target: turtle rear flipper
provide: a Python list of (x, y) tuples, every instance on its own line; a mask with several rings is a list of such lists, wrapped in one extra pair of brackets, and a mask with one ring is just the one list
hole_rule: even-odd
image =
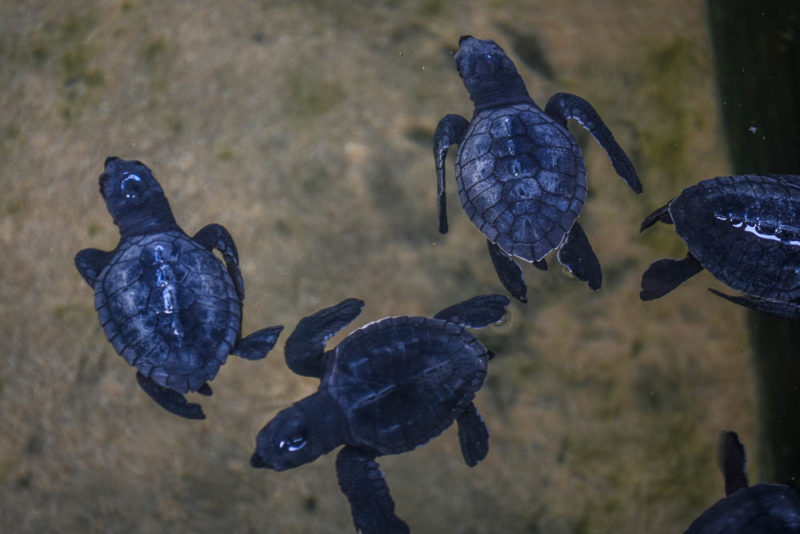
[(796, 320), (800, 319), (800, 304), (795, 301), (785, 302), (728, 295), (719, 291), (709, 288), (709, 291), (716, 295), (729, 301), (755, 310), (787, 318)]
[(611, 132), (589, 102), (580, 97), (567, 93), (557, 93), (551, 97), (545, 108), (545, 112), (565, 127), (568, 119), (574, 120), (587, 130), (607, 153), (613, 166), (618, 174), (629, 186), (636, 193), (642, 193), (642, 187), (633, 164), (614, 138)]
[(150, 397), (162, 407), (171, 413), (189, 419), (201, 420), (206, 418), (200, 405), (188, 402), (183, 394), (171, 389), (163, 387), (159, 385), (151, 379), (138, 372), (136, 376), (138, 384)]
[(600, 264), (582, 227), (576, 221), (557, 254), (558, 261), (566, 267), (577, 278), (588, 283), (589, 287), (594, 290), (600, 289), (602, 282), (602, 272)]
[(446, 209), (445, 184), (445, 169), (444, 169), (448, 147), (454, 144), (460, 144), (464, 137), (469, 123), (464, 117), (458, 115), (450, 114), (442, 118), (438, 124), (434, 136), (434, 154), (437, 173), (437, 193), (439, 220), (439, 232), (443, 234), (447, 233), (448, 227)]
[(667, 204), (653, 212), (645, 218), (640, 227), (640, 233), (657, 222), (661, 222), (665, 224), (674, 224), (671, 216), (669, 212), (669, 204)]
[(457, 420), (459, 441), (463, 457), (467, 465), (472, 467), (485, 458), (488, 453), (489, 447), (489, 432), (482, 418), (472, 402), (471, 402)]
[(410, 534), (409, 526), (394, 514), (395, 503), (391, 497), (386, 482), (374, 457), (355, 447), (345, 446), (337, 456), (336, 464), (338, 481), (341, 489), (348, 499), (356, 529), (364, 534)]
[(670, 292), (682, 283), (703, 270), (702, 266), (694, 256), (688, 253), (685, 258), (680, 260), (671, 258), (661, 259), (652, 263), (642, 277), (640, 296), (641, 300), (646, 301), (658, 298)]
[(274, 346), (278, 339), (279, 335), (284, 326), (274, 326), (265, 328), (252, 333), (244, 338), (240, 339), (233, 348), (232, 353), (249, 360), (258, 360), (266, 357), (268, 353)]
[(724, 476), (725, 484), (725, 491), (726, 495), (730, 495), (740, 489), (748, 487), (748, 481), (746, 465), (746, 451), (744, 446), (739, 440), (737, 433), (732, 431), (725, 431), (720, 434), (718, 456), (719, 464)]
[(510, 300), (502, 295), (481, 295), (456, 304), (442, 310), (435, 315), (434, 318), (444, 320), (468, 328), (481, 328), (500, 321), (503, 317)]
[(502, 284), (512, 295), (523, 303), (527, 303), (527, 287), (524, 281), (521, 266), (509, 255), (496, 244), (487, 240), (487, 244), (492, 262), (499, 278)]
[(353, 298), (349, 298), (332, 307), (326, 308), (300, 320), (297, 326), (287, 340), (285, 347), (285, 357), (287, 364), (292, 371), (302, 376), (321, 377), (322, 373), (322, 367), (321, 358), (324, 353), (324, 347), (327, 340), (352, 321), (359, 315), (364, 305), (363, 301)]

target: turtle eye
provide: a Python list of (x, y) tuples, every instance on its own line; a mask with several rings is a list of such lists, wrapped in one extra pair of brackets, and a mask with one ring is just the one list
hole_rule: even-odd
[(120, 183), (120, 189), (125, 198), (132, 199), (138, 197), (144, 188), (143, 180), (137, 174), (128, 174)]
[(490, 78), (496, 74), (500, 67), (500, 60), (496, 53), (492, 52), (484, 53), (483, 60), (476, 61), (476, 73), (479, 77), (486, 78)]
[(282, 451), (295, 452), (301, 450), (308, 444), (305, 438), (298, 436), (285, 440), (281, 440), (278, 445), (279, 449)]

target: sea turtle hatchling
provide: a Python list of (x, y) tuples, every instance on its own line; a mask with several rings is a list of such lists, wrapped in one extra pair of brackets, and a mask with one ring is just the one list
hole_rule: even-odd
[(583, 230), (577, 220), (586, 199), (587, 183), (585, 166), (579, 146), (566, 127), (569, 119), (575, 120), (589, 132), (607, 153), (617, 173), (638, 194), (643, 189), (632, 164), (592, 106), (580, 97), (565, 93), (553, 94), (543, 111), (531, 98), (522, 79), (511, 60), (495, 42), (466, 36), (461, 38), (455, 58), (457, 69), (476, 107), (471, 121), (457, 115), (448, 115), (441, 119), (434, 134), (434, 153), (437, 176), (439, 232), (448, 232), (445, 196), (445, 162), (448, 149), (452, 144), (460, 144), (454, 168), (460, 201), (470, 219), (486, 237), (491, 258), (501, 282), (513, 296), (525, 303), (527, 290), (520, 266), (512, 257), (522, 258), (542, 269), (548, 268), (545, 258), (553, 249), (559, 249), (557, 259), (574, 275), (595, 290), (600, 288), (602, 279), (601, 267)]
[(641, 227), (642, 231), (658, 222), (674, 224), (676, 232), (687, 243), (688, 253), (684, 259), (661, 259), (653, 262), (642, 277), (641, 300), (651, 300), (662, 296), (705, 268), (723, 283), (746, 294), (746, 297), (726, 295), (712, 289), (713, 293), (739, 304), (758, 310), (794, 319), (800, 319), (800, 176), (786, 175), (739, 175), (713, 178), (687, 188), (666, 205), (656, 210), (645, 219)]
[(325, 342), (356, 317), (364, 306), (361, 300), (349, 299), (302, 319), (286, 342), (285, 353), (288, 366), (297, 374), (320, 378), (319, 390), (282, 411), (259, 432), (251, 465), (281, 471), (310, 462), (344, 444), (336, 462), (339, 484), (350, 503), (353, 520), (357, 529), (367, 534), (388, 534), (409, 532), (407, 525), (394, 514), (394, 504), (375, 457), (409, 451), (437, 436), (456, 421), (462, 454), (467, 464), (473, 466), (488, 454), (488, 430), (472, 402), (486, 375), (488, 361), (493, 355), (466, 328), (482, 328), (500, 320), (510, 300), (501, 294), (476, 297), (442, 310), (432, 318), (400, 316), (380, 319), (350, 333), (336, 348), (325, 351)]
[[(75, 257), (76, 268), (95, 292), (95, 306), (106, 335), (116, 351), (131, 365), (137, 368), (137, 380), (142, 389), (161, 406), (174, 414), (191, 419), (205, 418), (200, 405), (188, 402), (183, 394), (193, 391), (206, 395), (212, 394), (207, 382), (212, 380), (231, 352), (249, 360), (263, 359), (277, 340), (282, 326), (264, 328), (241, 339), (240, 334), (244, 288), (236, 247), (227, 229), (217, 224), (207, 225), (192, 237), (187, 236), (176, 223), (163, 191), (148, 167), (140, 162), (108, 157), (99, 180), (100, 192), (121, 235), (119, 243), (110, 253), (95, 249), (83, 249)], [(225, 265), (213, 254), (213, 249), (220, 251), (225, 261)]]
[(781, 534), (800, 533), (800, 500), (792, 488), (783, 484), (765, 483), (749, 486), (747, 477), (745, 449), (735, 432), (721, 432), (719, 450), (719, 463), (724, 476), (726, 496), (705, 511), (690, 525), (684, 534)]

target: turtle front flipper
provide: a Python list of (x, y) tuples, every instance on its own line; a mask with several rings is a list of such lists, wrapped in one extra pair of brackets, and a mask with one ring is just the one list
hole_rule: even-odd
[(410, 530), (406, 523), (394, 514), (395, 503), (391, 497), (386, 482), (374, 457), (363, 450), (352, 446), (345, 446), (338, 455), (336, 462), (337, 475), (340, 488), (350, 503), (353, 520), (357, 530), (365, 534), (408, 534)]
[(110, 253), (96, 249), (90, 248), (79, 251), (74, 258), (75, 265), (78, 271), (90, 287), (94, 288), (97, 277), (104, 267), (110, 257)]
[(279, 326), (269, 327), (256, 331), (245, 337), (240, 339), (232, 349), (232, 353), (249, 360), (258, 360), (266, 357), (268, 353), (274, 346), (278, 339), (280, 333), (283, 329), (283, 326)]
[(607, 153), (613, 166), (618, 174), (629, 186), (636, 193), (642, 193), (642, 187), (633, 164), (614, 138), (611, 132), (591, 105), (581, 97), (567, 93), (557, 93), (551, 97), (546, 106), (545, 112), (565, 127), (567, 119), (572, 119), (576, 121), (587, 130)]
[(216, 224), (209, 224), (198, 231), (191, 239), (209, 250), (217, 249), (221, 252), (225, 261), (228, 272), (232, 279), (240, 301), (243, 301), (245, 295), (243, 278), (239, 266), (239, 262), (238, 251), (231, 235), (222, 225)]
[(658, 298), (670, 292), (682, 283), (704, 269), (698, 260), (689, 253), (683, 260), (669, 258), (658, 260), (652, 263), (642, 277), (640, 296), (641, 300), (646, 301)]
[(456, 304), (442, 310), (435, 315), (434, 318), (444, 320), (468, 328), (481, 328), (500, 321), (503, 317), (510, 302), (508, 298), (502, 295), (481, 295)]
[(728, 295), (719, 291), (709, 288), (710, 292), (731, 302), (759, 311), (775, 315), (794, 320), (800, 320), (800, 303), (793, 301), (786, 302), (737, 296)]
[(560, 263), (566, 267), (577, 278), (588, 283), (589, 287), (594, 290), (600, 289), (602, 282), (602, 272), (600, 264), (582, 227), (576, 221), (558, 251), (557, 257)]
[(745, 448), (739, 440), (737, 433), (732, 431), (723, 431), (720, 435), (718, 454), (719, 464), (724, 476), (725, 484), (725, 491), (726, 495), (730, 495), (740, 489), (748, 487), (748, 480), (746, 466), (746, 453)]
[(189, 419), (203, 420), (205, 416), (200, 405), (193, 403), (189, 403), (182, 394), (174, 390), (160, 386), (151, 379), (138, 372), (136, 376), (139, 385), (153, 400), (166, 410), (176, 415)]
[(438, 124), (434, 136), (434, 152), (437, 174), (437, 193), (439, 220), (439, 232), (443, 234), (447, 233), (448, 227), (446, 209), (445, 184), (445, 163), (448, 147), (454, 144), (460, 144), (466, 132), (469, 122), (463, 117), (458, 115), (450, 114), (442, 118)]
[(467, 465), (472, 467), (485, 458), (488, 453), (489, 447), (489, 432), (482, 418), (472, 402), (457, 419), (459, 441), (463, 457)]
[(359, 315), (364, 305), (363, 301), (353, 298), (349, 298), (332, 307), (323, 309), (301, 320), (286, 342), (285, 347), (285, 357), (287, 364), (292, 371), (300, 375), (321, 378), (323, 366), (321, 360), (327, 340), (352, 321)]
[(492, 262), (502, 284), (512, 295), (523, 303), (527, 303), (527, 287), (524, 281), (522, 268), (516, 261), (496, 244), (487, 240), (487, 244)]

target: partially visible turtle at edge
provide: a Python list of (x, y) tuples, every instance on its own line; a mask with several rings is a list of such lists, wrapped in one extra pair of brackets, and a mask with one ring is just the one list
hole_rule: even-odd
[(663, 259), (653, 262), (642, 277), (640, 297), (645, 301), (661, 297), (705, 268), (719, 280), (732, 288), (746, 293), (746, 297), (730, 296), (711, 289), (713, 293), (743, 306), (793, 319), (800, 319), (800, 175), (739, 175), (713, 178), (687, 188), (666, 205), (656, 210), (645, 219), (641, 227), (642, 231), (658, 222), (674, 224), (676, 232), (687, 243), (688, 253), (684, 259)]
[(720, 467), (724, 476), (726, 496), (704, 512), (690, 525), (684, 534), (781, 534), (800, 533), (800, 500), (794, 490), (786, 485), (767, 483), (748, 486), (745, 449), (735, 432), (721, 432), (719, 451)]
[(591, 105), (580, 97), (565, 93), (553, 94), (543, 111), (536, 105), (512, 62), (495, 42), (464, 36), (460, 40), (455, 59), (458, 71), (476, 107), (471, 121), (457, 115), (447, 115), (439, 122), (434, 137), (434, 152), (437, 174), (439, 232), (448, 232), (445, 197), (445, 162), (448, 149), (452, 144), (460, 144), (454, 169), (461, 203), (470, 219), (487, 238), (490, 256), (502, 284), (515, 297), (525, 303), (527, 291), (520, 266), (512, 257), (518, 257), (542, 269), (548, 268), (545, 258), (552, 250), (559, 249), (557, 259), (574, 275), (595, 290), (600, 288), (602, 280), (601, 267), (583, 230), (577, 220), (586, 199), (587, 183), (585, 166), (579, 146), (566, 127), (569, 119), (575, 120), (587, 130), (607, 153), (618, 175), (638, 194), (643, 190), (632, 163)]
[[(209, 396), (212, 392), (207, 382), (213, 379), (231, 352), (252, 361), (264, 358), (277, 341), (282, 326), (265, 328), (242, 338), (240, 334), (244, 288), (236, 247), (227, 229), (217, 224), (207, 225), (191, 238), (177, 225), (163, 191), (148, 167), (140, 162), (108, 157), (99, 180), (100, 192), (121, 235), (119, 243), (111, 252), (85, 248), (75, 256), (75, 266), (95, 293), (95, 306), (106, 335), (117, 352), (130, 364), (137, 368), (137, 380), (142, 389), (161, 406), (172, 413), (190, 419), (201, 419), (205, 416), (200, 405), (188, 402), (183, 394), (194, 391)], [(219, 249), (225, 261), (224, 265), (212, 252)]]
[(325, 351), (326, 341), (360, 314), (364, 302), (351, 298), (302, 319), (285, 344), (286, 363), (296, 374), (320, 378), (319, 390), (282, 411), (258, 433), (256, 450), (251, 459), (251, 465), (281, 471), (307, 463), (343, 444), (336, 463), (340, 488), (349, 500), (355, 527), (366, 534), (392, 534), (409, 532), (408, 525), (394, 514), (394, 502), (375, 458), (383, 455), (407, 452), (438, 436), (456, 420), (461, 449), (465, 462), (472, 467), (488, 454), (489, 432), (472, 402), (486, 375), (488, 361), (493, 355), (466, 328), (481, 328), (500, 321), (510, 300), (501, 294), (473, 298), (442, 310), (432, 318), (400, 316), (380, 319), (350, 333), (336, 348)]

